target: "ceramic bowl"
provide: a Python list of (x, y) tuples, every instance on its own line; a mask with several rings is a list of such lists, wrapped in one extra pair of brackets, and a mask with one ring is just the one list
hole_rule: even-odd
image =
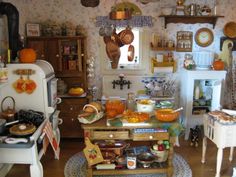
[(137, 111), (140, 112), (144, 112), (149, 113), (153, 111), (155, 107), (155, 101), (151, 100), (139, 100), (137, 103)]
[(179, 112), (173, 112), (172, 114), (173, 109), (159, 109), (155, 110), (155, 115), (157, 120), (164, 122), (170, 122), (176, 120), (179, 116)]
[(173, 8), (169, 7), (166, 7), (162, 8), (162, 14), (165, 15), (171, 15), (173, 10)]

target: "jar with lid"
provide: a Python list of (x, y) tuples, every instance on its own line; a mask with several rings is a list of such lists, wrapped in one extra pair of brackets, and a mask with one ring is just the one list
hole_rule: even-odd
[(135, 111), (136, 104), (135, 99), (135, 94), (133, 93), (128, 93), (128, 96), (126, 104), (126, 108), (132, 111)]

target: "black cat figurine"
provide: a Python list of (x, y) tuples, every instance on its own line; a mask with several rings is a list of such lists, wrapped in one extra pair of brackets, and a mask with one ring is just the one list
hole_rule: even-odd
[(198, 147), (199, 143), (200, 128), (197, 126), (193, 129), (194, 128), (190, 128), (190, 135), (191, 141), (190, 146), (193, 146)]

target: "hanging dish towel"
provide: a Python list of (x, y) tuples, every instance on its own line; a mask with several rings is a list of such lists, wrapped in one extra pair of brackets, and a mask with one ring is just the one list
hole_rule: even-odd
[(54, 151), (56, 159), (59, 159), (60, 149), (59, 145), (53, 133), (52, 127), (50, 122), (48, 121), (47, 121), (43, 130), (43, 131), (45, 134), (46, 135), (44, 139), (43, 144), (44, 153), (45, 153), (47, 148), (49, 144), (49, 141)]

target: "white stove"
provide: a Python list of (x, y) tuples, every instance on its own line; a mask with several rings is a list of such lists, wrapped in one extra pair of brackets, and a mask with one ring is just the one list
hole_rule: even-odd
[[(16, 111), (22, 110), (31, 110), (38, 111), (44, 113), (45, 117), (44, 121), (30, 137), (28, 137), (29, 141), (28, 143), (14, 144), (8, 145), (10, 144), (0, 143), (0, 163), (5, 164), (11, 165), (15, 163), (20, 164), (29, 164), (31, 177), (43, 177), (43, 168), (40, 162), (43, 152), (42, 145), (39, 145), (38, 141), (43, 139), (45, 134), (43, 132), (44, 124), (49, 120), (52, 124), (53, 132), (55, 136), (58, 143), (60, 142), (60, 132), (58, 128), (58, 124), (62, 122), (58, 119), (59, 111), (56, 109), (58, 104), (61, 102), (61, 99), (57, 97), (57, 79), (55, 76), (53, 68), (47, 61), (41, 60), (37, 60), (37, 62), (33, 64), (7, 64), (8, 72), (8, 79), (7, 83), (0, 87), (0, 102), (5, 96), (10, 96), (14, 98), (15, 102), (15, 107)], [(20, 78), (33, 80), (36, 84), (36, 88), (31, 94), (25, 93), (19, 93), (11, 86)], [(2, 167), (2, 169), (0, 165), (0, 176), (4, 176), (9, 168), (10, 167)], [(12, 107), (10, 102), (6, 104)], [(29, 70), (31, 74), (26, 74)]]

